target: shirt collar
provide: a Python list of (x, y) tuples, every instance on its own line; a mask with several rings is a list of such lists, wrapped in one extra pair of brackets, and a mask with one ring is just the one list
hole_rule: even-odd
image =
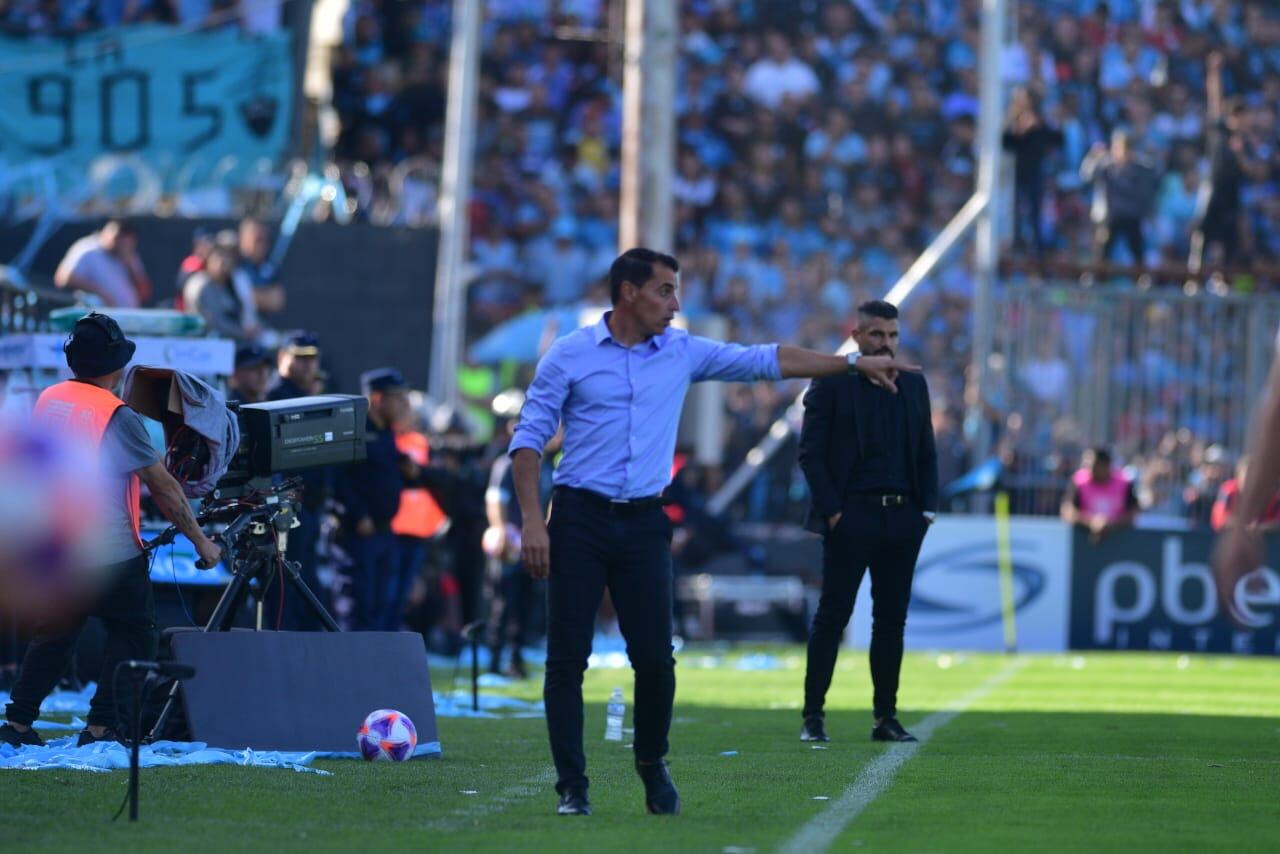
[[(611, 310), (604, 313), (600, 320), (592, 328), (594, 341), (597, 346), (607, 341), (616, 343), (608, 326), (608, 319), (613, 314)], [(659, 349), (664, 346), (671, 332), (670, 327), (661, 334), (648, 339), (647, 344), (654, 349)]]

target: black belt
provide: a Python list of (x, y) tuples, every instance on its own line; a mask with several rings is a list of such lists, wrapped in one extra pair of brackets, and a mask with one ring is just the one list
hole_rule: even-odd
[(903, 506), (911, 502), (911, 496), (902, 494), (854, 493), (850, 493), (845, 497), (848, 501), (882, 507)]
[(610, 513), (619, 514), (629, 514), (664, 506), (670, 503), (668, 499), (661, 495), (624, 499), (614, 499), (587, 489), (565, 486), (556, 486), (552, 495), (564, 494), (583, 499)]

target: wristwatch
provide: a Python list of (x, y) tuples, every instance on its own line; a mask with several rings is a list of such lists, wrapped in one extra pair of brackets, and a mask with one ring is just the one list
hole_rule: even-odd
[(846, 354), (846, 358), (848, 367), (848, 371), (851, 375), (856, 372), (856, 363), (862, 354), (857, 351), (852, 351)]

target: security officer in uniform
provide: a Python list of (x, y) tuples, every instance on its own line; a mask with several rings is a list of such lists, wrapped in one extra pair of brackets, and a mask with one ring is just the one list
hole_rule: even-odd
[(27, 650), (7, 708), (7, 723), (0, 727), (0, 741), (14, 746), (43, 744), (32, 728), (41, 704), (67, 668), (85, 617), (91, 614), (100, 617), (107, 631), (102, 667), (80, 744), (117, 740), (114, 688), (117, 664), (126, 659), (154, 660), (157, 647), (153, 593), (140, 533), (140, 483), (145, 483), (162, 514), (192, 541), (202, 561), (210, 567), (221, 559), (221, 550), (200, 529), (178, 482), (167, 472), (151, 442), (140, 415), (114, 394), (136, 349), (111, 317), (93, 312), (77, 322), (63, 349), (74, 378), (46, 389), (39, 397), (32, 417), (72, 441), (83, 441), (98, 454), (107, 488), (104, 516), (106, 522), (98, 552), (106, 567), (94, 576), (105, 579), (89, 610), (69, 626), (39, 630)]
[[(328, 467), (315, 467), (297, 473), (302, 483), (300, 503), (297, 514), (298, 526), (288, 533), (286, 558), (299, 564), (301, 578), (315, 594), (327, 611), (332, 612), (329, 589), (319, 583), (317, 572), (317, 543), (320, 537), (322, 510), (333, 489), (333, 470)], [(316, 394), (318, 390), (321, 354), (319, 337), (309, 332), (300, 332), (287, 337), (277, 356), (278, 378), (266, 395), (270, 401), (287, 400)], [(317, 631), (323, 628), (317, 618), (298, 596), (286, 597), (284, 629)], [(277, 598), (283, 591), (282, 585), (272, 585), (267, 594), (266, 611), (270, 614), (278, 613), (279, 603)]]
[(398, 447), (395, 429), (407, 406), (407, 383), (398, 369), (388, 367), (368, 371), (361, 376), (362, 391), (369, 401), (365, 460), (339, 469), (335, 482), (335, 496), (343, 507), (343, 532), (353, 563), (351, 570), (351, 594), (354, 604), (351, 622), (352, 629), (393, 631), (400, 627), (403, 596), (400, 543), (392, 527), (400, 509), (402, 492), (407, 488), (421, 488), (436, 491), (450, 489), (454, 478), (438, 468), (418, 465)]

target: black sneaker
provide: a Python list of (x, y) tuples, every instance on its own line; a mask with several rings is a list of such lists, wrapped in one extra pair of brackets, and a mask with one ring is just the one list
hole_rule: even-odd
[(113, 728), (108, 727), (104, 732), (102, 736), (94, 736), (88, 728), (81, 731), (77, 740), (77, 747), (81, 747), (100, 742), (118, 742), (124, 745), (124, 740), (120, 736)]
[(22, 732), (9, 723), (5, 723), (0, 729), (0, 741), (15, 748), (19, 748), (23, 746), (44, 746), (44, 742), (38, 734), (32, 728)]
[(905, 730), (895, 717), (887, 717), (874, 726), (871, 732), (872, 741), (903, 742), (918, 742), (917, 738)]
[(805, 719), (801, 734), (800, 735), (800, 740), (806, 742), (829, 742), (830, 740), (825, 731), (824, 723), (824, 719), (820, 717), (811, 717)]
[(592, 811), (585, 791), (568, 790), (562, 795), (557, 808), (557, 814), (563, 816), (579, 815), (590, 816)]
[(671, 779), (664, 761), (645, 763), (636, 761), (636, 769), (644, 784), (646, 792), (646, 806), (649, 813), (657, 815), (679, 815), (681, 804), (678, 792)]

